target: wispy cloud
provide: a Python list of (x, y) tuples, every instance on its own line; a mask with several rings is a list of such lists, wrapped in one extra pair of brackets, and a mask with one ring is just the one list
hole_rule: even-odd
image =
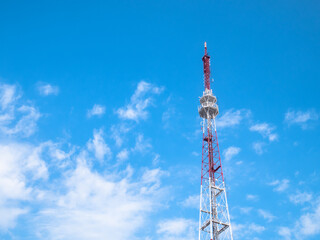
[(5, 125), (1, 126), (0, 127), (3, 132), (8, 135), (22, 134), (26, 137), (31, 136), (36, 130), (37, 126), (36, 124), (41, 115), (35, 107), (23, 105), (16, 110), (17, 113), (21, 114), (21, 118), (17, 121), (15, 125), (10, 127)]
[(143, 154), (145, 153), (152, 148), (152, 146), (149, 140), (144, 138), (144, 135), (140, 133), (136, 138), (136, 142), (134, 148), (132, 148), (132, 151), (135, 152), (139, 152)]
[(278, 231), (278, 234), (284, 238), (286, 240), (292, 240), (291, 233), (291, 229), (287, 227), (280, 227)]
[(104, 133), (102, 129), (98, 129), (100, 130), (94, 130), (93, 139), (90, 139), (87, 144), (88, 150), (92, 151), (97, 159), (101, 161), (103, 161), (106, 155), (109, 159), (110, 158), (112, 154), (111, 150), (107, 144), (105, 142), (104, 137), (103, 139)]
[(274, 134), (275, 127), (271, 126), (267, 123), (262, 123), (260, 124), (256, 124), (250, 127), (250, 131), (252, 131), (260, 133), (264, 138), (268, 138), (270, 142), (277, 140), (278, 138), (278, 136), (275, 132)]
[(92, 109), (88, 110), (87, 113), (87, 117), (89, 118), (93, 116), (103, 116), (101, 115), (105, 114), (105, 106), (97, 104), (95, 104)]
[(227, 111), (223, 114), (224, 115), (218, 117), (216, 121), (216, 124), (218, 128), (232, 127), (240, 124), (243, 119), (250, 117), (251, 113), (251, 111), (246, 109), (242, 109), (238, 110), (231, 109)]
[[(77, 239), (81, 240), (90, 239), (102, 240), (107, 236), (111, 239), (124, 239), (134, 237), (137, 231), (147, 224), (148, 215), (156, 208), (160, 208), (158, 204), (163, 193), (161, 186), (161, 177), (166, 173), (159, 168), (155, 169), (147, 169), (134, 180), (132, 179), (133, 169), (129, 168), (121, 172), (102, 173), (92, 169), (91, 159), (85, 147), (78, 150), (78, 153), (60, 150), (53, 142), (46, 142), (36, 147), (29, 144), (16, 144), (6, 145), (0, 144), (0, 212), (1, 216), (0, 225), (0, 230), (6, 232), (10, 229), (15, 227), (18, 217), (30, 213), (32, 204), (36, 203), (38, 209), (32, 214), (32, 218), (28, 220), (35, 227), (30, 234), (34, 234), (34, 238), (41, 239), (54, 239), (58, 237), (62, 239)], [(94, 130), (94, 138), (89, 140), (87, 146), (97, 159), (103, 159), (108, 153), (107, 146), (103, 138), (103, 130)], [(62, 160), (70, 157), (70, 153), (74, 155), (75, 163), (67, 168), (60, 168), (60, 162), (53, 161), (53, 159)], [(58, 167), (62, 177), (57, 177), (57, 172), (51, 172), (53, 167)], [(55, 184), (48, 184), (47, 179), (50, 177), (54, 178)], [(45, 161), (41, 157), (47, 157), (50, 168)], [(123, 222), (131, 222), (129, 227)]]
[(314, 235), (320, 233), (320, 205), (318, 205), (314, 212), (308, 213), (302, 216), (301, 216), (299, 224), (300, 226), (300, 231), (303, 235), (308, 236)]
[(4, 110), (8, 108), (8, 106), (12, 105), (14, 101), (21, 97), (19, 96), (21, 95), (17, 94), (17, 88), (15, 85), (3, 84), (0, 83), (0, 101), (1, 109)]
[(246, 196), (247, 201), (248, 200), (255, 201), (259, 200), (259, 196), (258, 195), (248, 194)]
[(275, 216), (271, 214), (271, 213), (267, 211), (262, 209), (258, 209), (258, 214), (269, 222), (272, 222), (275, 218)]
[(160, 154), (156, 153), (155, 152), (152, 160), (152, 164), (155, 166), (159, 164), (160, 160)]
[(285, 191), (289, 186), (290, 181), (287, 179), (284, 179), (280, 180), (276, 180), (268, 184), (271, 186), (274, 186), (274, 191), (281, 192)]
[(32, 135), (36, 131), (37, 127), (37, 122), (41, 115), (37, 109), (31, 105), (21, 104), (17, 101), (21, 96), (17, 91), (17, 87), (14, 85), (0, 84), (0, 131), (7, 135), (18, 135), (28, 137)]
[(296, 192), (296, 193), (289, 196), (289, 199), (292, 203), (297, 204), (305, 204), (303, 203), (309, 202), (311, 201), (313, 197), (311, 193), (303, 192)]
[(0, 212), (1, 216), (0, 225), (0, 229), (7, 231), (10, 228), (14, 228), (17, 218), (21, 215), (29, 212), (29, 208), (20, 204), (21, 201), (28, 201), (34, 197), (35, 188), (30, 184), (40, 179), (46, 179), (48, 175), (46, 164), (40, 157), (42, 149), (41, 146), (37, 147), (27, 144), (20, 144), (15, 143), (4, 145), (0, 143), (0, 190), (1, 188), (0, 197)]
[(124, 149), (120, 151), (117, 155), (117, 157), (116, 155), (118, 161), (124, 161), (128, 159), (129, 157), (129, 151), (126, 149)]
[(162, 87), (158, 87), (150, 83), (144, 81), (140, 81), (138, 84), (137, 88), (134, 93), (131, 97), (130, 103), (125, 106), (125, 107), (120, 108), (115, 112), (118, 114), (119, 118), (124, 119), (138, 121), (142, 119), (146, 119), (148, 117), (148, 113), (147, 109), (152, 103), (152, 95), (156, 95), (160, 94), (163, 90), (163, 88)]
[(318, 120), (319, 116), (319, 114), (314, 110), (309, 110), (304, 112), (302, 111), (288, 110), (285, 115), (285, 120), (284, 120), (289, 126), (293, 125), (297, 125), (301, 127), (302, 129), (306, 129), (310, 126), (310, 122)]
[[(158, 184), (160, 180), (160, 176), (153, 176), (157, 179), (157, 183), (150, 182), (147, 186), (144, 180), (133, 181), (130, 177), (132, 169), (128, 172), (128, 176), (120, 176), (123, 174), (118, 173), (116, 178), (111, 174), (107, 174), (103, 175), (91, 170), (83, 154), (77, 158), (77, 167), (73, 170), (66, 173), (66, 178), (60, 184), (64, 187), (65, 191), (53, 195), (47, 205), (37, 216), (34, 221), (36, 228), (36, 234), (42, 239), (56, 239), (58, 235), (62, 239), (77, 239), (81, 240), (94, 239), (101, 240), (107, 237), (111, 239), (125, 239), (132, 238), (138, 230), (142, 228), (146, 223), (147, 216), (157, 205), (156, 199), (161, 198), (157, 194), (160, 189)], [(122, 223), (130, 222), (129, 225)], [(160, 172), (152, 172), (155, 174)]]
[(265, 143), (263, 142), (254, 142), (252, 145), (253, 148), (255, 152), (259, 155), (263, 154), (265, 152), (264, 145), (265, 147)]
[(163, 127), (164, 129), (168, 129), (170, 126), (170, 120), (175, 114), (176, 113), (175, 108), (171, 107), (169, 107), (162, 115), (162, 119)]
[(200, 200), (199, 194), (195, 194), (197, 195), (191, 195), (181, 203), (183, 207), (195, 208), (197, 209), (199, 208)]
[[(141, 178), (142, 182), (148, 185), (149, 184), (155, 185), (156, 186), (160, 186), (160, 181), (162, 176), (167, 175), (168, 175), (168, 173), (162, 170), (160, 169), (162, 168), (155, 168), (153, 169), (145, 169)], [(142, 191), (144, 191), (143, 189)]]
[(227, 161), (231, 160), (232, 158), (240, 153), (241, 149), (238, 147), (236, 147), (232, 146), (228, 148), (223, 151), (224, 159)]
[(199, 153), (195, 151), (194, 150), (191, 154), (196, 157), (200, 156), (200, 153)]
[(196, 231), (195, 231), (197, 224), (195, 221), (189, 219), (183, 218), (176, 218), (174, 219), (170, 219), (164, 220), (159, 223), (157, 228), (157, 232), (161, 237), (161, 239), (172, 240), (194, 239), (195, 239), (196, 235)]
[(110, 130), (111, 130), (111, 138), (115, 140), (115, 142), (116, 146), (121, 147), (124, 141), (125, 137), (125, 136), (131, 129), (132, 128), (123, 123), (121, 123), (119, 124), (113, 125)]
[(279, 228), (278, 233), (281, 236), (285, 238), (283, 239), (289, 240), (296, 239), (294, 240), (307, 239), (311, 238), (316, 235), (320, 234), (320, 199), (317, 199), (314, 204), (311, 205), (311, 208), (308, 208), (308, 211), (304, 211), (304, 212), (294, 224), (295, 225), (291, 227), (287, 227), (283, 226)]
[(58, 86), (54, 86), (48, 83), (38, 83), (37, 86), (38, 91), (40, 95), (44, 96), (53, 95), (58, 95), (59, 91), (59, 87)]
[(240, 239), (247, 237), (245, 238), (248, 239), (258, 239), (252, 237), (256, 235), (256, 234), (260, 234), (264, 232), (266, 229), (264, 226), (256, 224), (257, 223), (244, 223), (246, 224), (240, 223), (242, 224), (233, 223), (232, 226), (232, 228), (234, 236), (236, 236)]
[(246, 214), (246, 215), (250, 213), (251, 212), (253, 208), (251, 207), (240, 207), (239, 209), (242, 214)]

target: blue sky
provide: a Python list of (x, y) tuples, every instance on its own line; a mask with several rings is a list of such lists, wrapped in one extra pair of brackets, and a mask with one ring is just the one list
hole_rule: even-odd
[(0, 239), (141, 239), (146, 240), (197, 239), (198, 209), (200, 187), (201, 147), (200, 120), (197, 112), (198, 100), (203, 90), (203, 72), (202, 68), (203, 42), (207, 41), (211, 62), (214, 91), (221, 111), (216, 123), (227, 187), (228, 200), (235, 240), (304, 239), (316, 240), (320, 238), (320, 200), (319, 125), (320, 29), (318, 1), (269, 0), (253, 1), (143, 1), (5, 1), (0, 4)]

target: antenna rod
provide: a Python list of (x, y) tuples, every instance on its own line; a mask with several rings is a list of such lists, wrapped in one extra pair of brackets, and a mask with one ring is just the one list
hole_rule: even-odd
[(205, 41), (204, 45), (205, 49), (205, 53), (202, 59), (204, 68), (204, 83), (205, 89), (211, 90), (210, 89), (210, 57), (207, 52), (207, 44)]

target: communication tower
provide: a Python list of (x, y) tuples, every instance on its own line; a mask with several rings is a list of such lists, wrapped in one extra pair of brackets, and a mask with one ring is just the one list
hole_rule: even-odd
[(224, 178), (221, 162), (215, 119), (219, 112), (217, 102), (216, 96), (214, 96), (210, 87), (210, 57), (207, 52), (207, 46), (205, 42), (205, 53), (202, 59), (204, 67), (204, 85), (205, 89), (200, 100), (199, 114), (202, 119), (202, 134), (203, 132), (202, 155), (201, 182), (200, 199), (199, 233), (199, 240), (233, 240), (232, 232), (226, 194)]

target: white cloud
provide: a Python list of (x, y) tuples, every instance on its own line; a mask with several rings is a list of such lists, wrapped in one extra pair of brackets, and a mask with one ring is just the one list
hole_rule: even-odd
[(137, 152), (144, 153), (150, 149), (152, 148), (152, 146), (149, 141), (144, 138), (143, 134), (139, 134), (136, 139), (135, 147), (132, 150), (132, 151)]
[(238, 110), (231, 109), (227, 111), (222, 115), (223, 116), (217, 118), (216, 122), (217, 128), (222, 128), (235, 126), (240, 124), (243, 119), (250, 117), (252, 111), (244, 109)]
[(181, 203), (183, 207), (194, 208), (199, 209), (200, 203), (200, 198), (199, 194), (195, 194), (197, 195), (191, 195)]
[(281, 180), (276, 180), (268, 184), (271, 186), (274, 186), (274, 191), (281, 192), (285, 191), (289, 186), (290, 181), (288, 179), (285, 179)]
[(224, 150), (223, 155), (224, 155), (224, 159), (227, 161), (231, 160), (234, 156), (238, 155), (241, 150), (239, 147), (236, 147), (232, 146)]
[(9, 144), (7, 145), (0, 145), (0, 216), (1, 214), (0, 223), (0, 228), (5, 231), (15, 226), (16, 219), (22, 214), (28, 213), (28, 209), (25, 207), (21, 207), (19, 203), (21, 201), (32, 200), (34, 190), (32, 186), (29, 186), (30, 181), (41, 179), (46, 179), (48, 175), (46, 164), (44, 162), (40, 157), (42, 146), (36, 147), (31, 145), (21, 144)]
[(242, 214), (248, 214), (252, 211), (252, 207), (240, 207), (239, 209)]
[(113, 125), (111, 128), (111, 137), (114, 139), (117, 146), (120, 147), (122, 146), (124, 139), (124, 135), (131, 130), (131, 128), (124, 124), (119, 124), (117, 125)]
[(297, 204), (303, 204), (307, 202), (310, 202), (312, 199), (312, 194), (305, 192), (301, 193), (303, 192), (296, 192), (296, 193), (289, 196), (289, 199), (292, 203)]
[(152, 98), (151, 96), (155, 94), (160, 94), (163, 90), (163, 88), (160, 88), (144, 81), (140, 81), (138, 84), (137, 88), (134, 93), (131, 97), (131, 100), (129, 104), (124, 107), (118, 109), (117, 112), (118, 116), (122, 119), (124, 119), (138, 121), (141, 119), (145, 119), (148, 117), (148, 113), (146, 109), (150, 106), (152, 102)]
[(20, 97), (17, 93), (17, 88), (15, 85), (1, 84), (0, 82), (0, 101), (1, 109), (4, 110), (8, 108), (12, 103)]
[[(19, 217), (24, 214), (31, 213), (22, 219), (22, 224), (28, 224), (22, 228), (28, 230), (30, 235), (34, 234), (33, 239), (79, 239), (109, 239), (137, 239), (138, 231), (144, 231), (144, 227), (148, 227), (148, 219), (153, 211), (158, 210), (163, 197), (164, 192), (161, 186), (161, 176), (168, 174), (159, 168), (153, 169), (144, 169), (143, 175), (133, 174), (133, 169), (129, 167), (121, 172), (102, 170), (90, 163), (89, 151), (93, 152), (96, 158), (101, 160), (111, 155), (111, 151), (104, 139), (102, 129), (94, 131), (93, 138), (88, 141), (86, 146), (81, 148), (68, 144), (68, 150), (62, 150), (60, 145), (49, 141), (36, 146), (25, 144), (0, 144), (0, 230), (7, 233), (9, 228), (14, 228)], [(30, 135), (36, 127), (36, 120), (40, 114), (32, 106), (18, 104), (15, 86), (6, 88), (5, 93), (0, 89), (0, 125), (4, 134), (24, 133)], [(142, 152), (152, 146), (143, 137), (139, 134), (134, 151)], [(60, 167), (65, 159), (70, 163), (65, 167)], [(158, 94), (162, 89), (153, 88), (154, 94)], [(77, 159), (75, 153), (77, 149), (80, 153)], [(6, 113), (9, 117), (3, 117)], [(120, 131), (121, 135), (125, 131)], [(142, 91), (141, 87), (138, 93)]]
[(192, 132), (187, 134), (183, 134), (186, 139), (191, 142), (195, 142), (194, 141), (199, 139), (202, 134), (202, 130), (198, 128)]
[(165, 129), (168, 129), (170, 126), (170, 120), (172, 117), (173, 116), (174, 116), (176, 112), (174, 108), (173, 107), (169, 107), (162, 115), (162, 121), (163, 125), (161, 126)]
[(195, 151), (194, 150), (191, 154), (196, 157), (200, 156), (201, 155), (197, 152)]
[(284, 238), (286, 240), (290, 240), (292, 239), (291, 234), (291, 229), (287, 227), (280, 227), (278, 231), (278, 234)]
[(261, 233), (264, 231), (265, 231), (266, 228), (263, 226), (252, 223), (252, 224), (249, 225), (249, 229), (254, 232)]
[(303, 129), (307, 129), (310, 121), (314, 121), (318, 120), (319, 116), (319, 114), (313, 110), (309, 110), (304, 112), (302, 111), (300, 111), (288, 110), (286, 114), (285, 115), (285, 120), (284, 120), (289, 126), (292, 125), (298, 125)]
[[(300, 218), (296, 224), (296, 230), (297, 236), (305, 236), (303, 237), (311, 236), (315, 235), (320, 234), (320, 201), (318, 201), (313, 210), (313, 211), (303, 214)], [(297, 239), (301, 239), (299, 238), (297, 237)]]
[(309, 210), (307, 213), (305, 208), (304, 212), (300, 217), (295, 223), (293, 227), (280, 227), (278, 231), (278, 234), (283, 237), (284, 237), (285, 240), (290, 240), (294, 239), (299, 240), (304, 239), (308, 239), (313, 236), (318, 236), (320, 233), (320, 199), (318, 199), (311, 205), (312, 209), (308, 208)]
[(40, 94), (40, 95), (44, 96), (53, 95), (58, 95), (59, 92), (59, 88), (56, 86), (51, 85), (47, 83), (39, 83), (37, 88)]
[(117, 156), (117, 160), (120, 161), (124, 161), (128, 159), (129, 155), (129, 151), (126, 149), (124, 149), (118, 153)]
[(66, 160), (64, 159), (69, 159), (75, 152), (75, 147), (73, 146), (68, 145), (71, 149), (67, 152), (59, 148), (61, 144), (57, 143), (54, 143), (50, 141), (46, 143), (47, 146), (48, 144), (50, 157), (59, 161)]
[(247, 194), (246, 197), (247, 200), (256, 201), (259, 199), (259, 196), (250, 194)]
[(26, 137), (28, 137), (32, 135), (36, 130), (37, 126), (36, 124), (41, 115), (35, 107), (23, 105), (17, 109), (17, 113), (21, 115), (20, 119), (16, 122), (14, 126), (2, 125), (0, 128), (2, 132), (8, 135), (13, 135), (20, 134)]
[(30, 136), (35, 132), (37, 127), (36, 124), (41, 115), (35, 107), (28, 105), (19, 105), (17, 100), (20, 98), (20, 94), (17, 93), (17, 86), (13, 85), (0, 84), (0, 130), (3, 134), (8, 135), (18, 135), (26, 137)]
[(272, 222), (275, 218), (276, 217), (269, 212), (265, 210), (259, 209), (258, 210), (258, 214), (269, 222)]
[[(160, 186), (156, 186), (160, 180), (158, 175), (157, 183), (146, 185), (144, 180), (138, 181), (132, 181), (129, 176), (119, 176), (120, 174), (103, 175), (92, 171), (86, 163), (85, 154), (79, 156), (76, 168), (68, 173), (65, 179), (59, 184), (65, 189), (62, 193), (57, 193), (54, 199), (49, 202), (47, 207), (41, 210), (35, 219), (35, 223), (37, 234), (42, 239), (76, 239), (81, 240), (94, 239), (98, 240), (110, 239), (126, 239), (133, 238), (137, 231), (141, 229), (145, 226), (147, 217), (156, 207), (159, 199), (158, 191), (160, 191)], [(140, 189), (147, 188), (143, 191)]]
[(160, 160), (160, 154), (155, 153), (153, 158), (152, 163), (154, 166), (159, 164)]
[(256, 234), (260, 234), (266, 230), (266, 228), (265, 227), (254, 223), (250, 223), (242, 224), (233, 223), (232, 225), (233, 235), (237, 237), (237, 239), (258, 239), (252, 237)]
[(11, 207), (9, 203), (8, 205), (10, 206), (1, 206), (0, 204), (0, 215), (2, 216), (0, 219), (0, 229), (4, 231), (8, 231), (7, 230), (15, 227), (17, 218), (21, 215), (28, 213), (28, 209), (27, 208)]
[[(87, 163), (88, 161), (86, 151), (82, 149), (75, 168), (61, 169), (61, 177), (55, 180), (55, 184), (47, 184), (48, 170), (41, 157), (44, 152), (49, 158), (53, 156), (58, 159), (64, 159), (70, 157), (69, 153), (61, 150), (54, 143), (46, 142), (37, 147), (29, 145), (0, 145), (0, 230), (5, 231), (14, 227), (18, 217), (23, 214), (27, 214), (31, 208), (30, 204), (36, 203), (39, 210), (32, 214), (32, 219), (27, 220), (34, 226), (32, 233), (39, 239), (99, 239), (103, 240), (107, 236), (111, 239), (121, 239), (134, 238), (135, 234), (147, 224), (147, 219), (150, 213), (159, 207), (162, 197), (161, 176), (167, 174), (159, 168), (145, 170), (142, 176), (135, 180), (130, 179), (134, 169), (130, 168), (122, 172), (102, 173), (91, 170)], [(40, 189), (32, 187), (35, 180), (39, 185)], [(50, 160), (50, 165), (57, 163)], [(91, 139), (91, 144), (97, 144)], [(130, 222), (130, 227), (125, 223)], [(100, 131), (95, 132), (100, 135)], [(20, 205), (23, 200), (24, 205)]]
[(276, 140), (278, 139), (278, 135), (272, 131), (274, 131), (275, 127), (270, 126), (268, 123), (262, 123), (260, 124), (256, 124), (250, 127), (250, 131), (254, 131), (260, 133), (263, 137), (268, 138), (271, 142)]
[(197, 223), (194, 221), (189, 219), (181, 218), (176, 218), (174, 219), (169, 219), (161, 221), (158, 225), (157, 232), (161, 237), (160, 239), (173, 240), (192, 239), (196, 239), (196, 233)]
[(156, 186), (159, 186), (160, 184), (160, 177), (167, 174), (166, 172), (161, 170), (160, 168), (155, 168), (157, 169), (146, 169), (143, 174), (141, 179), (143, 183), (148, 184), (152, 184)]
[(98, 129), (100, 130), (94, 130), (93, 139), (90, 139), (87, 144), (88, 149), (93, 152), (95, 156), (98, 160), (103, 161), (106, 155), (109, 159), (110, 158), (112, 154), (111, 150), (107, 144), (105, 142), (103, 136), (104, 134), (102, 129)]
[(105, 114), (105, 106), (100, 105), (96, 104), (95, 104), (92, 109), (88, 110), (87, 113), (87, 117), (89, 118), (93, 116), (103, 116), (101, 115)]
[(261, 142), (254, 142), (252, 145), (253, 148), (256, 153), (260, 155), (264, 153), (265, 150), (263, 148), (265, 145), (265, 143)]

